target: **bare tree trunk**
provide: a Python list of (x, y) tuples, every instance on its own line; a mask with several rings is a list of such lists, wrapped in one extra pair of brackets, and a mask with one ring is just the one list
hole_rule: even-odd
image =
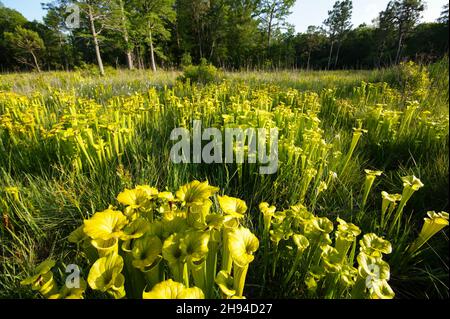
[(199, 56), (201, 60), (203, 57), (203, 52), (202, 39), (202, 37), (203, 39), (202, 34), (200, 26), (197, 33), (197, 37), (199, 48)]
[(330, 69), (332, 56), (334, 45), (334, 40), (332, 40), (331, 45), (329, 56), (328, 63), (328, 68), (327, 66), (328, 71)]
[(132, 56), (132, 50), (130, 49), (129, 36), (127, 27), (126, 23), (126, 19), (124, 6), (122, 0), (119, 1), (121, 11), (122, 29), (123, 35), (126, 47), (126, 51), (127, 63), (129, 70), (135, 69), (134, 68)]
[(30, 51), (31, 54), (33, 58), (36, 69), (37, 69), (38, 73), (41, 73), (41, 70), (39, 64), (37, 60), (37, 58), (33, 51)]
[(381, 44), (383, 45), (381, 45), (378, 53), (377, 62), (377, 68), (381, 68), (382, 60), (384, 53), (384, 43)]
[(209, 56), (209, 61), (212, 61), (213, 56), (216, 43), (216, 42), (215, 38), (212, 42), (211, 48)]
[(58, 32), (58, 36), (59, 44), (58, 42), (59, 48), (59, 54), (62, 61), (62, 69), (66, 71), (68, 71), (68, 64), (67, 57), (63, 52), (63, 40), (61, 32)]
[(128, 49), (126, 53), (127, 61), (127, 63), (129, 70), (133, 70), (134, 68), (133, 59), (131, 50)]
[(177, 45), (177, 49), (179, 50), (181, 49), (180, 40), (179, 27), (178, 23), (179, 23), (177, 18), (177, 21), (174, 26), (175, 26), (176, 41)]
[(339, 56), (341, 45), (340, 41), (338, 44), (336, 56), (334, 66), (334, 68), (337, 68), (337, 64), (338, 62)]
[(94, 19), (91, 6), (88, 6), (88, 16), (90, 24), (90, 27), (93, 38), (95, 48), (96, 56), (100, 72), (100, 73), (103, 77), (105, 75), (103, 63), (100, 51), (100, 49), (98, 41), (98, 35), (95, 28)]
[(154, 50), (152, 35), (152, 32), (150, 28), (149, 30), (149, 37), (150, 53), (151, 63), (152, 71), (155, 72), (157, 71), (155, 59)]
[(272, 32), (274, 13), (275, 8), (274, 5), (271, 9), (270, 16), (268, 23), (268, 35), (267, 44), (268, 50), (270, 50), (270, 46), (271, 42)]
[(142, 60), (141, 52), (141, 48), (139, 45), (136, 49), (135, 55), (136, 54), (138, 66), (139, 70), (143, 70), (144, 68)]
[(401, 29), (399, 32), (398, 45), (398, 46), (395, 62), (397, 65), (400, 61), (401, 52), (402, 48), (403, 36), (403, 32)]
[(137, 66), (139, 70), (142, 70), (143, 69), (141, 61), (141, 52), (140, 45), (139, 45), (135, 47), (135, 52), (134, 52), (137, 62)]
[(308, 52), (307, 67), (307, 71), (311, 70), (310, 69), (310, 63), (311, 55), (311, 51)]
[(272, 31), (272, 27), (271, 23), (273, 22), (269, 22), (268, 32), (267, 45), (268, 51), (270, 48), (271, 41)]

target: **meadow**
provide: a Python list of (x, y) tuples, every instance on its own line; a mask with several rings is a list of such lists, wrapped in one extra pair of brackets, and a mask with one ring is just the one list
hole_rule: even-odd
[[(371, 71), (298, 71), (221, 73), (218, 81), (202, 84), (179, 81), (180, 71), (149, 72), (108, 70), (107, 76), (101, 77), (85, 71), (0, 75), (0, 211), (2, 218), (0, 229), (0, 298), (160, 298), (438, 298), (448, 298), (449, 255), (448, 226), (449, 157), (448, 60), (424, 67), (411, 63), (390, 69)], [(175, 164), (170, 161), (171, 131), (178, 126), (192, 130), (192, 120), (201, 120), (205, 128), (279, 128), (279, 168), (275, 175), (260, 175), (256, 164)], [(83, 279), (80, 288), (64, 288), (65, 267), (70, 264), (79, 265)], [(167, 289), (178, 292), (168, 296)]]

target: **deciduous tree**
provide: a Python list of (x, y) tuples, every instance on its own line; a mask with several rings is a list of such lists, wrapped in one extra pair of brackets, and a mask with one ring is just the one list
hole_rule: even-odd
[[(42, 72), (39, 63), (39, 53), (45, 49), (44, 43), (43, 41), (36, 32), (17, 26), (14, 32), (4, 32), (5, 39), (10, 45), (16, 49), (16, 53), (15, 58), (21, 63), (29, 65), (36, 68), (37, 72)], [(29, 62), (30, 57), (32, 58), (32, 62)]]
[(328, 32), (330, 39), (330, 52), (328, 62), (328, 68), (331, 68), (333, 50), (336, 43), (337, 45), (337, 50), (334, 65), (337, 66), (341, 45), (341, 44), (347, 33), (352, 27), (351, 21), (353, 5), (351, 0), (345, 0), (341, 1), (336, 1), (333, 7), (333, 9), (328, 12), (328, 18), (324, 21), (324, 25), (328, 28)]
[(262, 0), (258, 2), (258, 15), (262, 23), (262, 26), (265, 31), (267, 35), (267, 47), (270, 48), (273, 33), (279, 28), (285, 25), (286, 19), (291, 13), (290, 9), (291, 10), (294, 5), (296, 1), (294, 0)]
[(153, 71), (157, 71), (156, 59), (155, 55), (158, 54), (163, 58), (163, 54), (156, 45), (157, 39), (168, 40), (171, 36), (169, 25), (175, 23), (176, 15), (174, 8), (175, 0), (136, 0), (132, 2), (130, 11), (132, 18), (134, 31), (145, 41), (149, 48), (151, 67)]

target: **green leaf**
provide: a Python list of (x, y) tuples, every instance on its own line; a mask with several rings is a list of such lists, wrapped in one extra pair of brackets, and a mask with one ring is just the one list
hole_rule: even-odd
[(41, 263), (34, 269), (33, 274), (29, 277), (21, 281), (21, 285), (30, 285), (34, 284), (44, 275), (50, 272), (53, 267), (54, 267), (56, 263), (55, 261), (51, 259), (47, 259)]
[(230, 297), (234, 296), (236, 294), (236, 290), (233, 289), (234, 281), (233, 277), (227, 272), (223, 270), (217, 274), (217, 275), (215, 279), (216, 284), (218, 285), (221, 291), (225, 296)]
[(201, 204), (210, 197), (216, 193), (219, 189), (216, 187), (210, 186), (208, 182), (194, 181), (181, 187), (176, 193), (176, 197), (180, 200), (186, 203), (187, 206), (194, 204)]
[(123, 234), (122, 229), (127, 225), (128, 221), (126, 217), (119, 211), (113, 211), (112, 209), (108, 209), (103, 212), (99, 212), (95, 214), (88, 220), (84, 220), (84, 231), (86, 235), (93, 239), (100, 239), (107, 240), (111, 238), (117, 237), (121, 237)]
[(259, 247), (259, 242), (257, 238), (249, 229), (242, 227), (239, 228), (235, 229), (229, 233), (229, 237), (228, 246), (231, 256), (234, 262), (240, 267), (245, 267), (255, 259), (253, 254)]
[(88, 279), (88, 284), (92, 289), (101, 291), (105, 292), (116, 285), (117, 278), (120, 274), (123, 268), (124, 263), (122, 257), (116, 254), (112, 254), (105, 257), (98, 259), (92, 266), (89, 272)]
[(198, 287), (187, 288), (182, 284), (169, 279), (169, 280), (156, 284), (150, 292), (143, 292), (143, 299), (204, 299), (204, 295), (201, 289), (197, 288)]
[(237, 218), (243, 218), (246, 211), (247, 211), (247, 207), (246, 203), (242, 200), (237, 198), (226, 196), (217, 196), (218, 200), (220, 208), (221, 208), (225, 215), (229, 215), (234, 217)]
[(162, 248), (162, 242), (158, 237), (150, 235), (137, 239), (133, 242), (132, 253), (133, 260), (132, 265), (137, 268), (144, 272), (153, 267), (159, 262), (161, 258)]
[(383, 254), (390, 254), (392, 251), (392, 246), (390, 242), (380, 237), (373, 233), (363, 235), (363, 240), (360, 240), (360, 251), (372, 257), (381, 258)]

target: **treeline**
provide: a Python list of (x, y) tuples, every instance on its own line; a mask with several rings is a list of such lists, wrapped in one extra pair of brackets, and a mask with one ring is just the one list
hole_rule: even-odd
[(59, 0), (43, 4), (47, 13), (42, 22), (28, 21), (17, 11), (7, 8), (0, 3), (0, 70), (4, 72), (26, 70), (71, 70), (93, 64), (97, 65), (101, 74), (106, 66), (136, 68), (176, 68), (205, 59), (215, 65), (229, 70), (250, 69), (314, 69), (369, 68), (390, 66), (406, 59), (430, 62), (440, 58), (448, 53), (449, 9), (446, 3), (441, 16), (435, 23), (419, 23), (426, 4), (421, 0), (392, 0), (372, 24), (354, 27), (351, 23), (353, 7), (351, 0), (337, 1), (328, 13), (328, 18), (319, 26), (310, 26), (305, 33), (294, 33), (294, 27), (286, 22), (296, 0)]

